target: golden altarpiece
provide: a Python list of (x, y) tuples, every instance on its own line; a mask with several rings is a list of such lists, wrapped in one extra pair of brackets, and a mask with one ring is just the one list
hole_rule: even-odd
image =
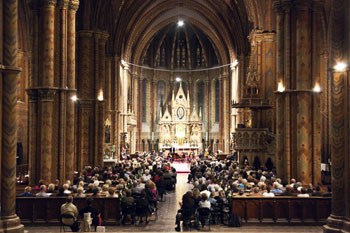
[(168, 149), (173, 146), (178, 151), (187, 152), (194, 151), (198, 152), (198, 150), (202, 148), (202, 131), (201, 108), (198, 115), (197, 111), (195, 106), (191, 112), (190, 105), (190, 101), (189, 92), (187, 92), (187, 97), (184, 91), (181, 82), (176, 96), (173, 91), (169, 110), (168, 104), (164, 113), (160, 112), (159, 131), (159, 148), (164, 149)]

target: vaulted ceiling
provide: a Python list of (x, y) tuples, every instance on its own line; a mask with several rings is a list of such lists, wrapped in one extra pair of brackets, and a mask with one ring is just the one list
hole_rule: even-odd
[(141, 63), (142, 57), (149, 44), (158, 32), (167, 26), (174, 23), (180, 18), (186, 22), (198, 28), (206, 35), (213, 46), (219, 58), (219, 63), (224, 64), (228, 63), (242, 54), (248, 54), (250, 49), (247, 37), (253, 28), (265, 28), (271, 31), (271, 25), (273, 25), (273, 21), (269, 15), (271, 15), (272, 0), (85, 0), (81, 2), (78, 14), (79, 20), (78, 29), (107, 31), (110, 35), (108, 46), (110, 54), (120, 56), (124, 59), (136, 63)]

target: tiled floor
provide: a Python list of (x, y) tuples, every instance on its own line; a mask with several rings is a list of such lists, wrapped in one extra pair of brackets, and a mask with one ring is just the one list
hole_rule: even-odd
[[(175, 232), (175, 218), (177, 211), (179, 208), (179, 201), (181, 201), (182, 195), (187, 191), (192, 188), (192, 185), (186, 183), (187, 181), (187, 174), (178, 174), (178, 181), (175, 192), (168, 193), (166, 196), (166, 201), (159, 204), (158, 216), (158, 220), (152, 221), (146, 225), (144, 224), (139, 225), (135, 226), (106, 226), (106, 231), (109, 232)], [(274, 232), (322, 232), (322, 226), (274, 226), (270, 225), (264, 226), (245, 226), (238, 228), (231, 228), (221, 225), (211, 225), (211, 232), (261, 232), (265, 233)], [(26, 226), (25, 229), (28, 233), (45, 232), (47, 233), (52, 232), (59, 232), (60, 228), (59, 226)], [(192, 229), (192, 231), (198, 231), (193, 229)], [(209, 230), (206, 227), (205, 230)]]

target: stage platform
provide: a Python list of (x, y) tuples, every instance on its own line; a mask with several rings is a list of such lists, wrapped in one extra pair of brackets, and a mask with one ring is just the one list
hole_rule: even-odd
[(182, 162), (178, 161), (174, 161), (172, 164), (172, 165), (176, 170), (177, 172), (175, 173), (190, 173), (190, 163), (185, 162), (187, 161)]

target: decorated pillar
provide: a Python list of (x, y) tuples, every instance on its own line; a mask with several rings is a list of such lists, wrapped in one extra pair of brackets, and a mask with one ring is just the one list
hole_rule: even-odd
[(303, 90), (311, 90), (311, 84), (312, 80), (310, 66), (311, 68), (311, 48), (310, 27), (311, 19), (309, 11), (310, 6), (306, 3), (301, 3), (296, 6), (296, 56), (296, 77), (297, 99), (298, 104), (297, 107), (297, 120), (296, 124), (297, 130), (297, 139), (296, 143), (297, 149), (297, 172), (298, 180), (305, 184), (312, 183), (312, 141), (312, 105), (311, 92)]
[(1, 128), (1, 150), (0, 161), (1, 165), (0, 170), (1, 188), (0, 192), (1, 202), (0, 232), (24, 232), (23, 227), (20, 222), (20, 220), (17, 216), (15, 211), (16, 199), (16, 149), (17, 127), (17, 115), (16, 111), (17, 95), (17, 79), (21, 70), (18, 67), (17, 55), (18, 51), (18, 0), (10, 0), (8, 1), (2, 1), (3, 17), (3, 29), (5, 33), (3, 35), (3, 55), (2, 53), (3, 63), (1, 66), (2, 81), (1, 85), (2, 89), (2, 94), (0, 99), (2, 102), (0, 105), (2, 107), (1, 112), (2, 117)]
[(142, 145), (142, 109), (142, 90), (143, 86), (142, 84), (143, 80), (141, 74), (138, 78), (138, 103), (137, 120), (138, 138), (138, 146), (137, 150), (140, 152), (144, 151), (143, 150)]
[(94, 152), (90, 152), (93, 141), (90, 140), (90, 133), (93, 126), (90, 119), (94, 116), (93, 107), (94, 101), (93, 103), (95, 89), (92, 84), (94, 75), (93, 72), (93, 56), (94, 52), (93, 48), (93, 31), (79, 31), (78, 34), (79, 41), (78, 46), (79, 59), (78, 68), (78, 73), (79, 77), (78, 82), (79, 90), (78, 95), (79, 99), (78, 106), (78, 125), (77, 129), (78, 135), (78, 141), (77, 145), (78, 149), (77, 162), (78, 166), (77, 167), (78, 170), (82, 170), (85, 166), (93, 164), (93, 160), (91, 156)]
[[(55, 40), (54, 53), (60, 55), (55, 57), (55, 62), (59, 65), (55, 65), (55, 76), (58, 76), (60, 89), (57, 94), (59, 99), (59, 113), (58, 148), (58, 164), (59, 162), (58, 171), (58, 178), (61, 180), (65, 180), (66, 174), (65, 164), (66, 154), (66, 116), (67, 118), (66, 111), (67, 105), (66, 101), (67, 91), (67, 12), (69, 0), (57, 0), (56, 15), (56, 25), (59, 25), (55, 29)], [(55, 110), (53, 110), (53, 118), (55, 114)], [(53, 165), (56, 162), (53, 160)], [(58, 38), (57, 35), (61, 35)], [(53, 171), (54, 174), (54, 168)]]
[(66, 101), (66, 143), (65, 166), (65, 179), (73, 182), (73, 178), (74, 174), (71, 172), (75, 169), (74, 165), (76, 160), (75, 155), (75, 122), (74, 124), (75, 116), (75, 103), (74, 99), (76, 96), (76, 87), (75, 83), (76, 75), (75, 71), (76, 69), (76, 56), (75, 58), (76, 50), (76, 34), (75, 25), (76, 13), (78, 9), (79, 4), (79, 0), (71, 0), (68, 5), (67, 24), (67, 83), (68, 91)]
[[(276, 96), (276, 161), (276, 169), (277, 175), (283, 179), (287, 179), (288, 175), (285, 174), (284, 163), (284, 99), (282, 94)], [(274, 2), (274, 8), (276, 15), (276, 23), (277, 39), (276, 44), (277, 42), (276, 57), (277, 55), (276, 64), (276, 87), (278, 84), (283, 85), (284, 67), (284, 16), (282, 7), (279, 1), (276, 2)]]
[(42, 68), (39, 73), (42, 78), (41, 88), (39, 89), (40, 109), (41, 124), (40, 131), (40, 148), (41, 164), (40, 168), (41, 174), (40, 178), (48, 182), (52, 182), (52, 156), (53, 152), (52, 143), (53, 106), (54, 96), (56, 91), (54, 88), (54, 32), (55, 10), (56, 0), (43, 0), (41, 5), (42, 23), (42, 44), (43, 48), (42, 57)]
[(346, 209), (346, 200), (349, 193), (345, 190), (347, 177), (349, 165), (346, 163), (348, 155), (349, 145), (348, 141), (349, 137), (348, 131), (349, 123), (349, 116), (348, 118), (349, 111), (347, 103), (349, 96), (348, 89), (349, 91), (349, 82), (348, 78), (349, 74), (348, 70), (344, 71), (334, 71), (331, 78), (331, 127), (331, 152), (332, 150), (331, 158), (332, 164), (331, 168), (332, 180), (332, 209), (330, 217), (327, 220), (327, 224), (325, 227), (325, 232), (342, 232), (344, 218)]
[(229, 121), (230, 112), (229, 110), (231, 107), (229, 95), (229, 86), (230, 88), (229, 81), (229, 76), (228, 72), (225, 71), (222, 76), (222, 85), (223, 91), (222, 89), (223, 95), (223, 108), (221, 108), (221, 111), (223, 111), (223, 136), (221, 144), (222, 143), (223, 143), (222, 148), (223, 153), (229, 153), (229, 142), (230, 134), (229, 136), (230, 130), (230, 119)]
[(113, 121), (112, 125), (113, 131), (113, 143), (116, 147), (116, 158), (120, 160), (120, 150), (119, 152), (120, 144), (120, 111), (121, 104), (120, 101), (121, 90), (120, 85), (121, 85), (120, 80), (121, 80), (120, 73), (120, 58), (118, 57), (114, 57), (112, 63), (113, 61), (113, 81), (114, 85), (113, 96)]

